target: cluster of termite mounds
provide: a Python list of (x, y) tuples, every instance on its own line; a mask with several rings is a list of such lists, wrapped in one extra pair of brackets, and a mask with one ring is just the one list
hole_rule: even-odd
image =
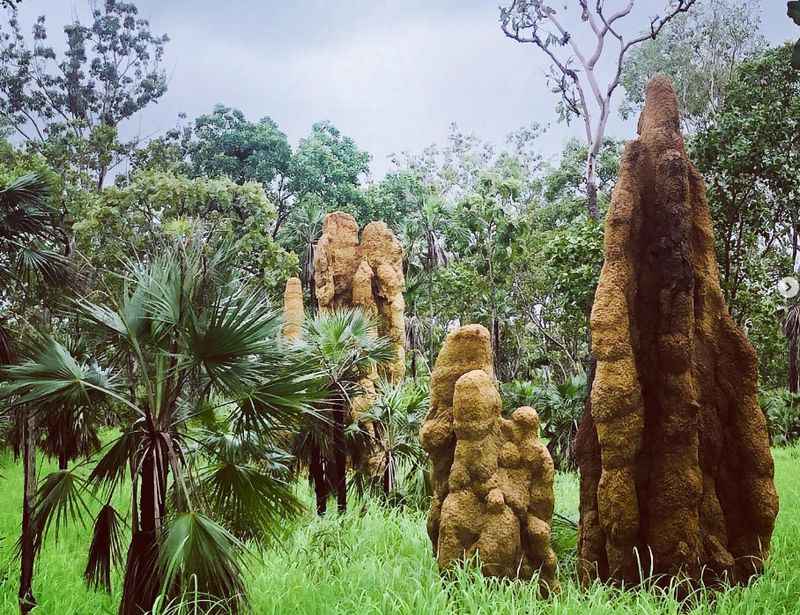
[[(320, 312), (329, 312), (340, 309), (359, 308), (376, 322), (375, 334), (390, 339), (394, 350), (394, 359), (382, 368), (386, 377), (393, 382), (401, 381), (405, 373), (405, 343), (403, 251), (401, 245), (389, 227), (384, 222), (372, 222), (366, 225), (359, 236), (358, 224), (351, 214), (336, 211), (325, 216), (323, 231), (314, 251), (314, 290)], [(300, 338), (304, 316), (302, 286), (299, 278), (294, 277), (287, 280), (284, 294), (283, 333), (287, 339)], [(361, 386), (374, 393), (374, 384), (378, 376), (377, 372), (367, 375)]]
[(647, 87), (646, 102), (638, 127), (639, 138), (626, 145), (605, 226), (604, 262), (591, 316), (592, 348), (597, 365), (590, 397), (576, 440), (581, 479), (578, 557), (583, 582), (594, 579), (631, 584), (642, 581), (641, 574), (712, 584), (745, 582), (763, 570), (778, 508), (766, 422), (757, 400), (757, 364), (754, 349), (729, 314), (720, 288), (712, 229), (703, 180), (685, 153), (674, 89), (668, 79), (657, 76)]
[(490, 333), (481, 325), (467, 325), (449, 334), (436, 361), (431, 380), (431, 408), (421, 430), (421, 441), (432, 462), (433, 499), (428, 518), (428, 531), (440, 570), (446, 571), (477, 554), (483, 573), (488, 576), (530, 579), (537, 571), (543, 596), (558, 590), (555, 555), (550, 545), (550, 526), (554, 505), (553, 485), (554, 466), (547, 448), (539, 439), (539, 417), (531, 407), (518, 408), (508, 420), (501, 415), (502, 404), (494, 377)]
[[(580, 475), (579, 574), (584, 585), (596, 579), (631, 586), (650, 578), (665, 584), (674, 579), (693, 584), (744, 583), (763, 570), (778, 509), (766, 422), (757, 400), (757, 363), (754, 350), (729, 313), (720, 287), (712, 227), (702, 178), (687, 156), (680, 128), (676, 95), (668, 78), (656, 77), (648, 86), (637, 138), (626, 146), (605, 226), (605, 259), (591, 316), (592, 350), (597, 363), (589, 398), (576, 440)], [(434, 493), (427, 528), (442, 571), (478, 553), (484, 574), (526, 579), (538, 570), (544, 592), (557, 588), (555, 557), (549, 545), (553, 500), (553, 463), (538, 436), (538, 418), (533, 408), (519, 408), (508, 420), (500, 416), (501, 403), (493, 376), (490, 337), (485, 328), (472, 324), (449, 334), (436, 362), (431, 381), (431, 410), (421, 430), (421, 440), (432, 461)]]

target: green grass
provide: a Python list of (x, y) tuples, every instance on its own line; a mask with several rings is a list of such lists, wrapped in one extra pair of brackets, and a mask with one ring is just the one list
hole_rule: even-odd
[[(336, 612), (363, 615), (401, 614), (418, 615), (547, 613), (556, 615), (589, 614), (759, 614), (800, 613), (800, 447), (775, 450), (777, 484), (781, 499), (781, 510), (772, 543), (772, 554), (765, 575), (751, 586), (713, 595), (698, 593), (691, 604), (682, 604), (669, 596), (644, 590), (624, 592), (597, 585), (581, 592), (574, 580), (573, 567), (564, 545), (570, 538), (560, 536), (563, 564), (561, 572), (562, 593), (551, 601), (538, 600), (533, 584), (491, 581), (470, 570), (460, 571), (450, 587), (441, 583), (425, 532), (424, 513), (385, 510), (375, 505), (357, 504), (347, 516), (318, 519), (309, 514), (284, 528), (284, 542), (255, 554), (250, 565), (249, 591), (254, 614), (262, 615), (279, 614), (328, 615)], [(39, 601), (38, 615), (79, 615), (115, 613), (118, 598), (86, 590), (81, 579), (90, 530), (77, 527), (45, 546), (36, 571), (35, 593)], [(0, 509), (0, 614), (15, 613), (18, 567), (12, 548), (18, 532), (19, 502), (22, 484), (20, 468), (6, 458), (2, 469)], [(557, 511), (574, 519), (577, 515), (578, 485), (575, 475), (560, 475), (557, 480)], [(115, 579), (115, 592), (119, 592), (119, 578)]]

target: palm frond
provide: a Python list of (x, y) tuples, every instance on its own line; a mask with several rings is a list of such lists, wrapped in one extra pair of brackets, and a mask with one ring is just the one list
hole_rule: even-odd
[(123, 533), (122, 520), (114, 508), (107, 503), (101, 509), (96, 518), (93, 528), (92, 539), (84, 575), (85, 583), (91, 588), (98, 589), (102, 587), (106, 592), (111, 592), (111, 571), (112, 565), (121, 565), (123, 558)]
[(213, 383), (223, 390), (229, 392), (239, 392), (256, 386), (263, 375), (264, 366), (259, 356), (276, 352), (275, 339), (281, 323), (280, 312), (274, 310), (263, 295), (249, 293), (245, 288), (231, 295), (222, 296), (198, 316), (191, 319), (188, 346), (188, 360), (203, 368)]
[(271, 472), (253, 465), (247, 465), (226, 460), (221, 460), (207, 467), (201, 478), (201, 489), (205, 493), (213, 511), (221, 518), (225, 519), (227, 525), (240, 538), (260, 538), (265, 534), (274, 535), (274, 524), (278, 521), (297, 515), (303, 511), (303, 507), (293, 493), (292, 486)]
[(34, 278), (41, 278), (46, 284), (55, 285), (62, 285), (69, 279), (70, 271), (70, 261), (60, 253), (46, 248), (38, 242), (31, 242), (26, 244), (18, 244), (15, 253), (15, 260), (13, 268), (13, 275), (16, 280), (29, 282)]
[(246, 547), (229, 532), (209, 518), (199, 513), (189, 512), (176, 515), (169, 522), (163, 539), (159, 547), (158, 566), (164, 581), (162, 592), (169, 595), (180, 594), (182, 589), (194, 586), (205, 596), (226, 601), (232, 612), (237, 613), (245, 603), (244, 566), (242, 555)]
[(138, 448), (140, 436), (137, 432), (127, 431), (110, 444), (108, 448), (95, 465), (87, 479), (87, 483), (96, 489), (106, 485), (111, 490), (122, 479), (130, 466), (130, 462)]
[(0, 399), (7, 399), (14, 396), (13, 405), (49, 404), (58, 403), (82, 404), (91, 402), (93, 395), (102, 394), (129, 403), (118, 395), (114, 389), (115, 384), (112, 374), (101, 369), (94, 364), (79, 364), (66, 348), (52, 338), (47, 338), (36, 357), (6, 368), (1, 372), (6, 381), (0, 388)]
[(89, 511), (82, 497), (81, 493), (85, 487), (85, 481), (75, 473), (67, 470), (63, 470), (49, 474), (39, 487), (34, 504), (32, 520), (35, 547), (38, 552), (49, 531), (54, 528), (56, 539), (59, 532), (67, 523), (74, 522), (83, 523), (84, 517)]

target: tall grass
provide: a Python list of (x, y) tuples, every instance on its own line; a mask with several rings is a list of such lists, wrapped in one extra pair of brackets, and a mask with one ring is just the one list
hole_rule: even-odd
[[(776, 480), (781, 499), (781, 510), (772, 544), (772, 554), (765, 574), (750, 586), (716, 594), (697, 592), (681, 603), (663, 590), (620, 591), (597, 584), (584, 591), (576, 585), (571, 554), (575, 536), (562, 529), (555, 536), (561, 559), (562, 594), (548, 602), (537, 599), (535, 584), (487, 580), (470, 568), (459, 571), (448, 586), (440, 580), (425, 531), (424, 513), (407, 510), (387, 510), (369, 502), (356, 502), (347, 516), (319, 519), (310, 514), (282, 528), (283, 542), (254, 552), (250, 561), (249, 592), (253, 613), (260, 615), (328, 615), (338, 613), (365, 615), (538, 614), (568, 615), (579, 614), (760, 614), (800, 613), (800, 456), (800, 447), (775, 450)], [(75, 528), (44, 548), (36, 573), (35, 590), (40, 603), (38, 615), (79, 615), (116, 613), (120, 577), (115, 578), (115, 595), (109, 596), (87, 590), (81, 581), (89, 529)], [(17, 564), (13, 551), (19, 524), (18, 506), (22, 486), (20, 469), (6, 458), (0, 481), (0, 572), (0, 612), (4, 615), (16, 612)], [(560, 474), (557, 478), (557, 511), (566, 517), (577, 518), (578, 484), (576, 475)], [(159, 615), (192, 615), (178, 605), (164, 605)]]

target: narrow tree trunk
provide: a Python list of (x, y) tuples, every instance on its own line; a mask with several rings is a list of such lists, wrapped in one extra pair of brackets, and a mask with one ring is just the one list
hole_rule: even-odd
[(791, 393), (797, 394), (800, 389), (800, 381), (798, 371), (798, 337), (791, 332), (789, 333), (788, 340), (788, 388)]
[(344, 432), (345, 426), (345, 406), (341, 405), (334, 411), (333, 440), (335, 477), (334, 475), (333, 487), (336, 493), (337, 505), (339, 513), (345, 513), (347, 506), (346, 479), (346, 456)]
[(118, 615), (139, 615), (150, 612), (161, 589), (161, 581), (157, 572), (159, 520), (164, 517), (167, 474), (165, 467), (157, 468), (151, 453), (143, 462), (140, 480), (141, 485), (138, 515), (140, 522), (139, 530), (133, 532), (127, 556), (122, 598)]
[(19, 594), (18, 592), (20, 614), (27, 615), (36, 605), (32, 588), (35, 554), (33, 519), (33, 510), (36, 492), (35, 419), (31, 412), (24, 410), (18, 416), (22, 426), (22, 449), (24, 480), (22, 511), (22, 524), (20, 544), (21, 566)]
[(390, 456), (387, 454), (384, 460), (384, 465), (385, 465), (382, 478), (382, 488), (385, 501), (389, 502), (392, 489), (393, 479), (392, 481), (393, 468)]
[(309, 471), (312, 479), (316, 498), (316, 510), (318, 515), (322, 516), (326, 513), (329, 490), (329, 486), (325, 474), (325, 469), (319, 447), (316, 443), (312, 445)]
[(596, 159), (597, 155), (590, 144), (589, 149), (589, 153), (587, 157), (586, 172), (587, 211), (591, 220), (599, 221), (598, 194), (598, 190), (596, 172)]
[(68, 460), (67, 455), (65, 451), (61, 450), (59, 453), (59, 471), (66, 471), (68, 468)]

